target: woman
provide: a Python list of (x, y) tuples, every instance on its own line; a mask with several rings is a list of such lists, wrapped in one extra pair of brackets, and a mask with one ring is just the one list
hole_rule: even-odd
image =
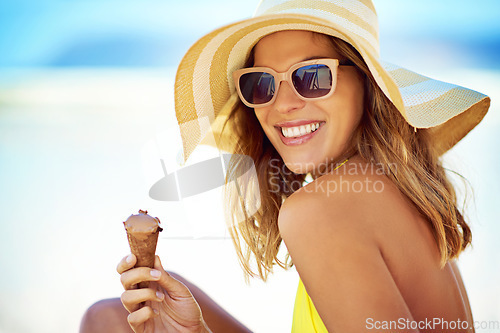
[[(253, 18), (221, 28), (204, 37), (189, 50), (179, 67), (176, 83), (176, 110), (183, 138), (186, 159), (205, 134), (201, 124), (205, 115), (210, 120), (219, 148), (253, 158), (257, 179), (243, 177), (248, 167), (234, 158), (228, 168), (228, 180), (240, 180), (228, 187), (227, 203), (231, 232), (243, 267), (249, 276), (259, 275), (264, 281), (276, 263), (284, 268), (294, 264), (300, 276), (294, 311), (292, 332), (363, 332), (367, 331), (404, 332), (473, 332), (471, 310), (455, 259), (471, 241), (470, 230), (457, 205), (454, 191), (438, 157), (466, 135), (484, 116), (489, 106), (489, 98), (478, 93), (423, 77), (394, 66), (383, 66), (378, 59), (378, 49), (376, 13), (370, 1), (264, 1)], [(154, 269), (134, 268), (135, 258), (129, 255), (117, 265), (124, 288), (122, 303), (129, 313), (128, 322), (135, 332), (229, 332), (248, 331), (194, 287), (182, 283), (164, 270), (158, 257)], [(278, 251), (283, 240), (290, 256), (284, 260), (278, 259)], [(153, 281), (150, 288), (134, 289), (140, 281)], [(258, 272), (251, 267), (252, 257)]]

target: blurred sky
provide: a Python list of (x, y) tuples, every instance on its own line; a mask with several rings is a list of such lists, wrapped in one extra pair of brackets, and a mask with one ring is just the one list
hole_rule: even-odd
[[(215, 27), (251, 16), (258, 0), (214, 0), (210, 1), (192, 0), (187, 1), (155, 0), (136, 1), (124, 0), (81, 1), (77, 0), (1, 0), (0, 8), (0, 67), (45, 66), (141, 66), (175, 66), (189, 46), (198, 38)], [(417, 53), (421, 58), (419, 64), (435, 63), (439, 67), (443, 65), (483, 68), (500, 68), (498, 57), (500, 50), (500, 0), (467, 1), (463, 0), (428, 0), (410, 1), (374, 0), (380, 19), (382, 54), (387, 61), (397, 59), (411, 63)]]

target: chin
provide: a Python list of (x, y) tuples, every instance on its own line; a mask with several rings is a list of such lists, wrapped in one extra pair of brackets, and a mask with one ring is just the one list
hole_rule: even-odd
[(303, 165), (295, 163), (286, 163), (285, 161), (285, 164), (289, 170), (295, 174), (305, 174), (309, 172), (306, 167), (306, 165)]
[(308, 154), (306, 154), (310, 156), (295, 156), (292, 158), (283, 158), (285, 164), (290, 171), (296, 174), (305, 174), (309, 173), (318, 168), (321, 163), (326, 163), (318, 156), (311, 156)]
[(337, 161), (345, 149), (344, 147), (337, 147), (334, 149), (327, 149), (323, 151), (318, 147), (315, 149), (307, 149), (306, 151), (290, 153), (280, 154), (287, 168), (292, 172), (298, 174), (305, 174), (315, 172), (324, 172), (331, 163), (340, 163), (344, 161)]

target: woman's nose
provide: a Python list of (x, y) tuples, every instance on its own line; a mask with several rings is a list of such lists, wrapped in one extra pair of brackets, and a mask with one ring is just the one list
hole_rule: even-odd
[(288, 82), (280, 82), (280, 84), (275, 101), (274, 102), (274, 107), (278, 112), (282, 113), (286, 113), (290, 112), (294, 110), (303, 108), (306, 102), (298, 97), (295, 92), (293, 87), (290, 86)]

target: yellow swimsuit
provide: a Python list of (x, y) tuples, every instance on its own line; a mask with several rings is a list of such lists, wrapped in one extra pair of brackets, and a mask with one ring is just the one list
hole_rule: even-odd
[(328, 333), (328, 332), (314, 306), (311, 299), (307, 293), (303, 284), (299, 278), (299, 283), (296, 296), (294, 307), (292, 327), (292, 333), (315, 333), (313, 332), (322, 333)]

